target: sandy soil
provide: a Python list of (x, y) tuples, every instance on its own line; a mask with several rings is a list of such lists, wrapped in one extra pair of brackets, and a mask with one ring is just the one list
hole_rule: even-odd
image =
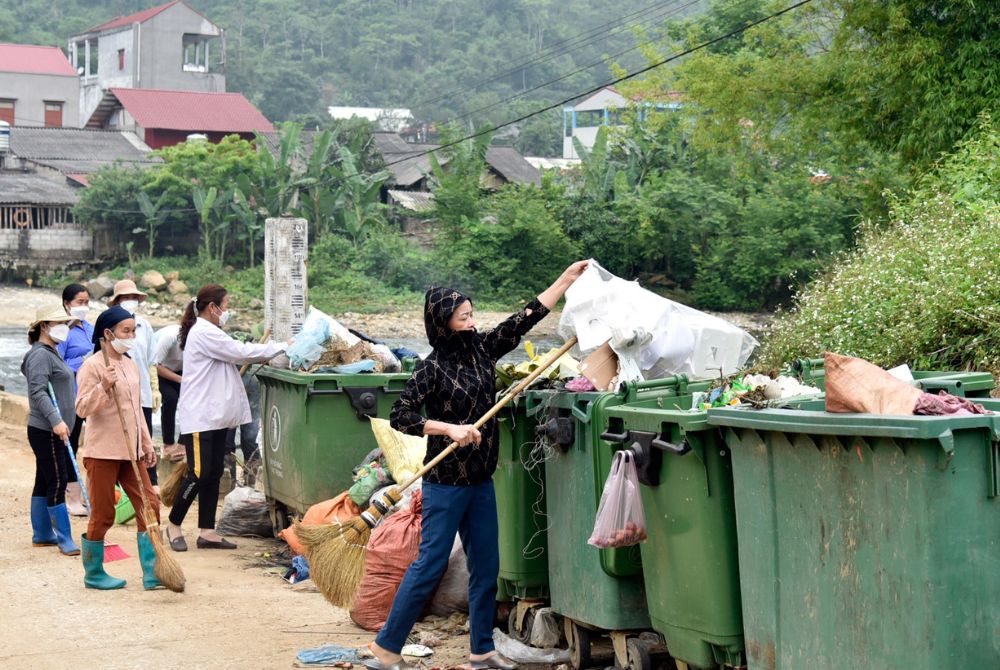
[[(239, 548), (232, 552), (195, 549), (195, 533), (188, 528), (189, 552), (176, 555), (187, 577), (187, 591), (180, 595), (164, 590), (145, 592), (141, 586), (141, 571), (135, 551), (135, 522), (114, 527), (107, 536), (133, 557), (107, 564), (108, 573), (129, 580), (125, 590), (106, 592), (84, 589), (80, 557), (63, 557), (56, 548), (32, 548), (28, 512), (35, 464), (21, 426), (0, 424), (0, 488), (0, 532), (4, 538), (0, 557), (0, 667), (21, 670), (76, 668), (129, 669), (282, 669), (294, 667), (296, 651), (329, 643), (357, 647), (370, 641), (373, 636), (354, 625), (345, 611), (331, 607), (308, 581), (294, 587), (280, 578), (277, 567), (263, 558), (263, 552), (278, 554), (286, 545), (275, 540), (236, 538)], [(466, 636), (447, 637), (426, 667), (447, 667), (460, 663), (468, 652)], [(72, 520), (76, 538), (85, 528), (85, 519)]]

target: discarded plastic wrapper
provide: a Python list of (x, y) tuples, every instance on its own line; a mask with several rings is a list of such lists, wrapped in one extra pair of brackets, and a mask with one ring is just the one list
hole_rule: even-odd
[(307, 369), (317, 362), (326, 350), (331, 348), (340, 349), (348, 349), (359, 344), (361, 340), (340, 323), (314, 307), (310, 307), (307, 317), (300, 330), (286, 353), (289, 359), (291, 368), (295, 370)]
[(692, 379), (705, 379), (734, 374), (746, 363), (758, 343), (749, 333), (724, 320), (662, 297), (614, 275), (592, 260), (588, 268), (568, 290), (559, 328), (560, 335), (565, 338), (576, 335), (582, 352), (592, 351), (608, 341), (620, 360), (619, 381), (636, 381), (683, 374)]
[(555, 648), (543, 649), (534, 648), (517, 641), (495, 628), (493, 632), (493, 638), (496, 650), (502, 655), (515, 662), (525, 664), (554, 665), (569, 663), (570, 655), (568, 650)]

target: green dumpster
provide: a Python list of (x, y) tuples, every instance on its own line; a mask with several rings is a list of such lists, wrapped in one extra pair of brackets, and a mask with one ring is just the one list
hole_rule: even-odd
[[(957, 396), (975, 398), (988, 397), (995, 385), (992, 374), (987, 372), (912, 371), (912, 375), (925, 391), (934, 393), (943, 390)], [(797, 359), (790, 364), (791, 372), (798, 376), (802, 382), (825, 390), (824, 359)]]
[[(548, 598), (547, 524), (544, 493), (544, 467), (534, 450), (536, 443), (535, 420), (527, 416), (523, 397), (505, 407), (497, 416), (500, 430), (500, 443), (498, 465), (494, 478), (498, 512), (500, 561), (498, 600), (542, 601)], [(532, 611), (515, 607), (510, 610), (509, 633), (519, 641), (526, 642), (530, 635)]]
[(692, 395), (638, 401), (607, 410), (607, 430), (603, 439), (636, 451), (648, 540), (640, 545), (648, 610), (653, 629), (662, 635), (672, 657), (696, 668), (739, 667), (745, 664), (731, 456), (718, 429), (708, 425), (706, 411), (690, 411)]
[[(618, 392), (598, 392), (578, 393), (537, 390), (528, 391), (525, 399), (528, 417), (535, 417), (552, 450), (545, 462), (546, 504), (549, 525), (548, 540), (549, 589), (552, 609), (565, 618), (572, 665), (576, 668), (587, 667), (590, 661), (590, 630), (609, 631), (625, 643), (624, 632), (649, 629), (639, 546), (613, 549), (598, 549), (588, 544), (601, 495), (617, 445), (610, 445), (600, 437), (606, 423), (606, 413), (610, 408), (645, 398), (676, 395), (687, 390), (687, 379), (680, 376), (630, 385)], [(648, 656), (633, 639), (629, 649), (645, 656), (643, 665), (648, 664)], [(629, 660), (616, 643), (616, 655), (620, 665), (626, 666)]]
[[(1000, 450), (1000, 416), (892, 417), (785, 409), (722, 408), (708, 411), (710, 425), (721, 426), (732, 453), (745, 638), (750, 670), (876, 668), (917, 670), (1000, 667)], [(1000, 403), (985, 401), (998, 410)]]
[(386, 374), (310, 374), (265, 367), (257, 373), (261, 385), (262, 449), (265, 494), (269, 502), (276, 531), (288, 526), (290, 514), (302, 514), (313, 504), (332, 498), (348, 489), (352, 482), (352, 470), (377, 444), (368, 421), (369, 417), (388, 418), (392, 406), (405, 386), (410, 375), (406, 373)]

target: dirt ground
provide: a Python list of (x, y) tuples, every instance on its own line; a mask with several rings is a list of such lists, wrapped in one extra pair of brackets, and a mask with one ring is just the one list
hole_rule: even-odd
[[(28, 513), (35, 464), (22, 427), (0, 423), (0, 532), (4, 539), (0, 547), (0, 667), (15, 670), (91, 668), (106, 670), (187, 668), (192, 670), (257, 669), (264, 670), (294, 668), (297, 651), (330, 643), (346, 646), (363, 646), (373, 635), (352, 624), (346, 611), (333, 607), (307, 582), (293, 586), (281, 579), (278, 568), (268, 564), (262, 553), (278, 554), (286, 545), (276, 540), (234, 538), (240, 547), (232, 552), (195, 549), (196, 531), (186, 528), (190, 551), (175, 555), (187, 575), (186, 593), (176, 594), (165, 590), (143, 591), (141, 584), (141, 571), (136, 554), (134, 522), (113, 527), (107, 538), (121, 546), (132, 558), (106, 564), (109, 574), (129, 580), (126, 589), (106, 592), (84, 589), (80, 558), (62, 556), (55, 547), (33, 548)], [(448, 637), (426, 664), (427, 668), (456, 666), (467, 657), (467, 635)], [(85, 530), (85, 519), (73, 518), (74, 537)], [(193, 508), (188, 519), (197, 518)]]

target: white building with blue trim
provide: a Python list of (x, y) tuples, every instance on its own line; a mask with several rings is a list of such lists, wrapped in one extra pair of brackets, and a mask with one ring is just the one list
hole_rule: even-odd
[[(563, 159), (579, 159), (572, 139), (579, 139), (581, 144), (587, 149), (593, 148), (600, 127), (623, 127), (622, 114), (630, 101), (612, 87), (606, 87), (573, 106), (563, 107), (564, 122), (563, 135)], [(641, 119), (651, 110), (662, 111), (680, 109), (679, 94), (671, 93), (669, 103), (639, 103), (640, 108), (639, 113)]]

